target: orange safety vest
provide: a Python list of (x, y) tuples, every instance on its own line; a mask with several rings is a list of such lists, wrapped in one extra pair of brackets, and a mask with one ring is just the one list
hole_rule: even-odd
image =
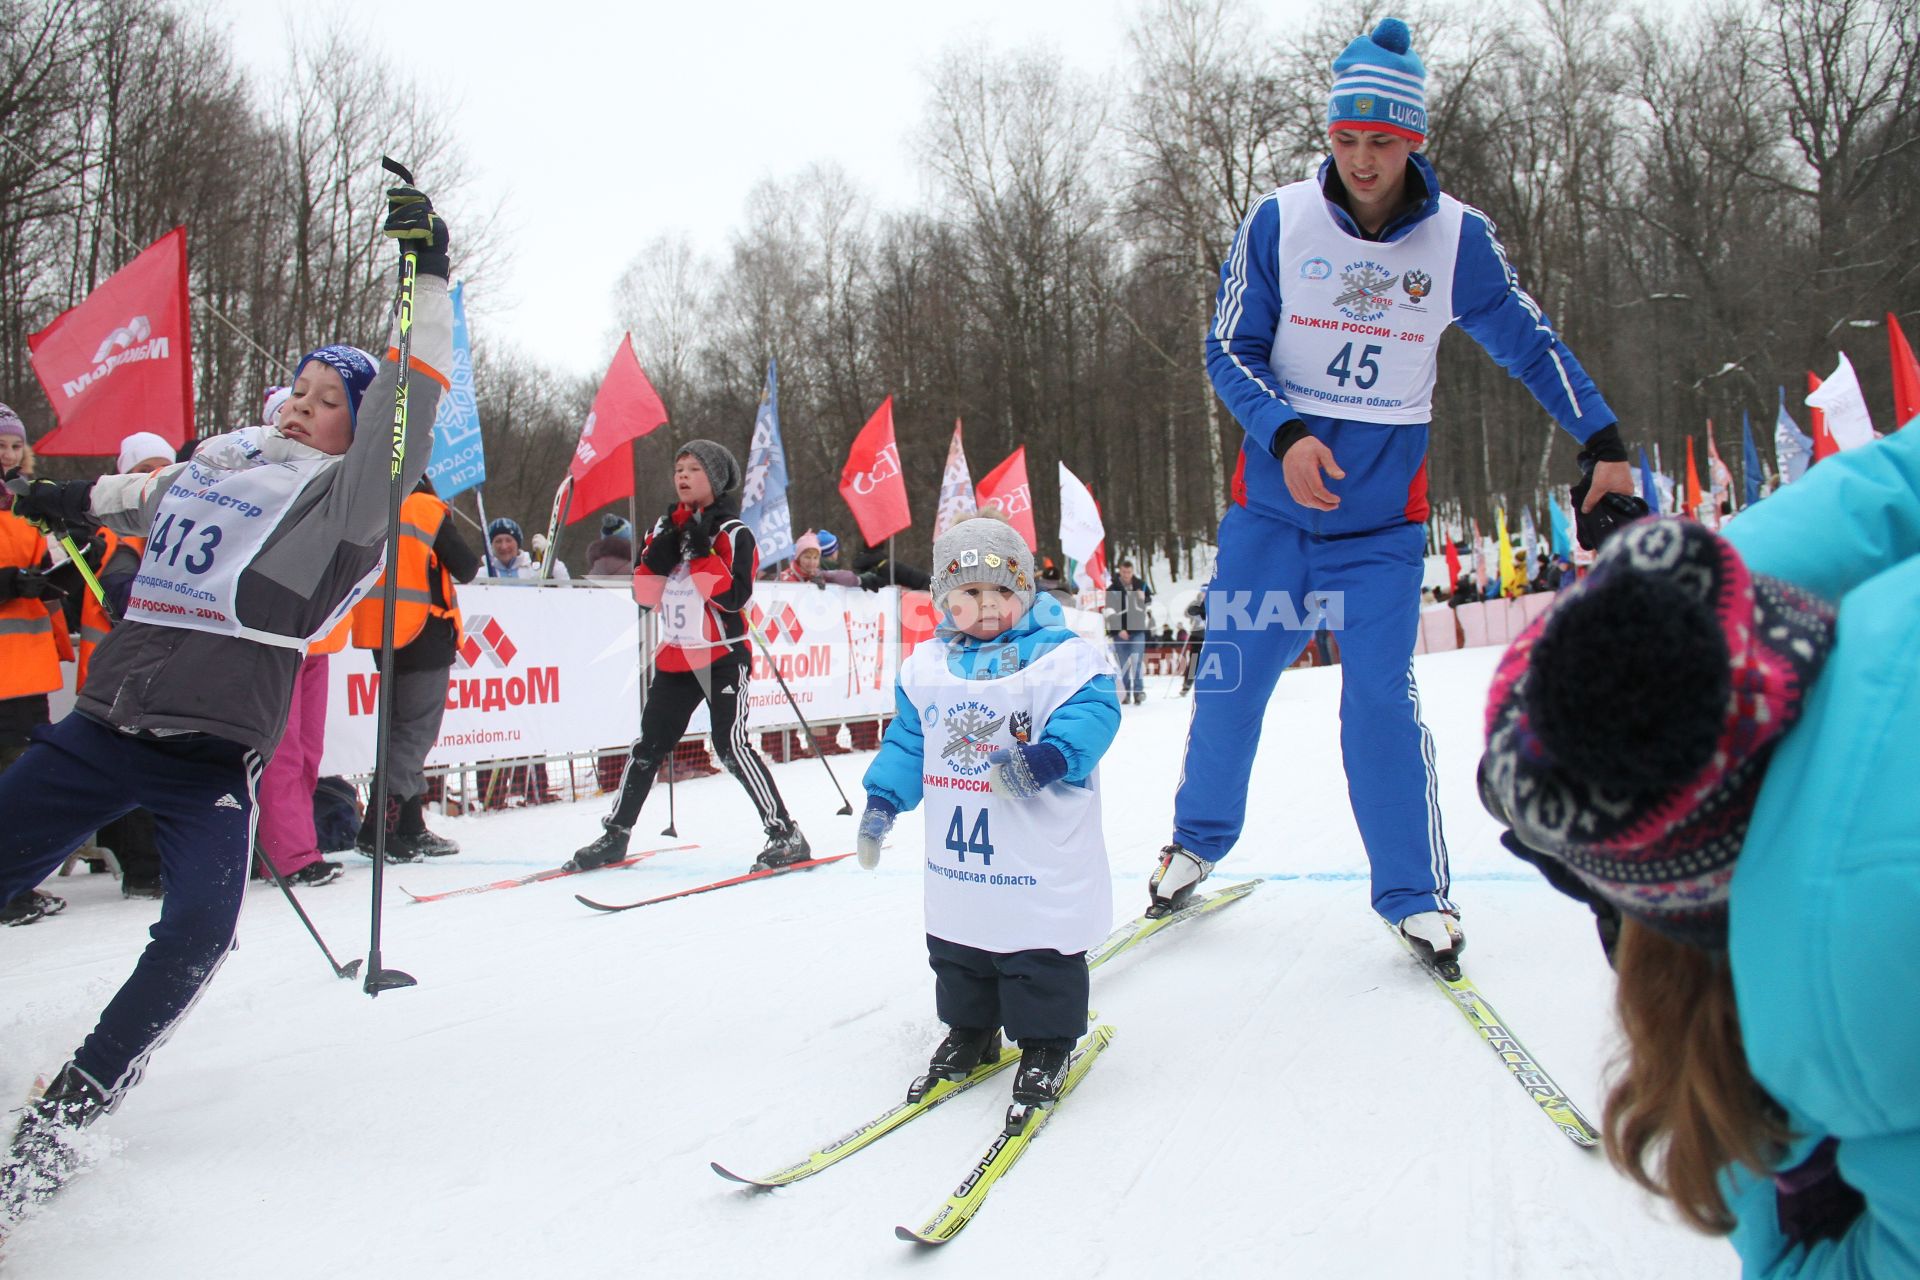
[[(63, 687), (59, 662), (73, 657), (63, 615), (56, 622), (57, 600), (50, 610), (46, 601), (21, 597), (0, 604), (0, 700), (47, 694)], [(28, 569), (38, 567), (46, 557), (46, 540), (31, 524), (9, 512), (0, 512), (0, 566)]]
[[(103, 641), (113, 625), (113, 620), (102, 603), (87, 589), (81, 607), (81, 630), (77, 662), (76, 689), (84, 688), (89, 670), (91, 657), (98, 644)], [(101, 526), (96, 532), (105, 539), (105, 549), (100, 559), (99, 571), (103, 572), (121, 546), (129, 548), (136, 557), (144, 557), (145, 539), (119, 535)]]
[[(430, 616), (451, 619), (456, 647), (464, 641), (453, 576), (432, 556), (432, 547), (449, 507), (436, 496), (414, 492), (404, 500), (401, 509), (394, 645), (398, 650), (416, 639)], [(381, 644), (385, 574), (352, 611), (354, 647), (377, 650)], [(436, 603), (429, 575), (438, 572), (441, 599), (446, 605)]]
[(349, 640), (354, 624), (354, 620), (350, 612), (327, 636), (308, 644), (307, 655), (328, 655), (342, 651)]

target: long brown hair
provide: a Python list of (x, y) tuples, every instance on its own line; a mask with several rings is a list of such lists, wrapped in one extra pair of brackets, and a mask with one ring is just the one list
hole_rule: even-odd
[(1726, 955), (1679, 943), (1628, 917), (1623, 920), (1615, 956), (1618, 978), (1617, 1009), (1628, 1041), (1621, 1070), (1608, 1096), (1604, 1126), (1606, 1151), (1616, 1166), (1647, 1189), (1672, 1201), (1684, 1220), (1703, 1233), (1726, 1234), (1736, 1225), (1718, 1181), (1721, 1172), (1736, 1162), (1765, 1174), (1790, 1137), (1780, 1111), (1752, 1076), (1743, 1043)]

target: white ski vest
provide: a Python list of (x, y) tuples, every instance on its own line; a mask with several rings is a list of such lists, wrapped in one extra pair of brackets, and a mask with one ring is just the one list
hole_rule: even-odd
[(1430, 421), (1440, 337), (1453, 321), (1451, 305), (1464, 205), (1442, 193), (1438, 209), (1397, 242), (1377, 243), (1357, 239), (1336, 222), (1318, 182), (1312, 179), (1287, 185), (1279, 191), (1279, 235), (1275, 271), (1283, 302), (1270, 357), (1290, 402), (1301, 412), (1362, 422), (1421, 425)]
[(1044, 948), (1075, 955), (1103, 940), (1112, 925), (1111, 879), (1102, 832), (1097, 770), (1083, 785), (1056, 782), (1032, 800), (1001, 798), (988, 785), (989, 753), (1041, 738), (1050, 715), (1109, 665), (1095, 645), (1075, 636), (1014, 673), (994, 679), (966, 680), (949, 670), (947, 642), (937, 638), (919, 645), (901, 666), (901, 688), (920, 713), (925, 749), (922, 771), (926, 848), (924, 885), (926, 932), (947, 941), (998, 953)]
[(155, 510), (144, 555), (126, 611), (126, 617), (154, 625), (212, 632), (303, 651), (309, 640), (329, 633), (378, 579), (382, 563), (377, 563), (309, 636), (291, 636), (246, 626), (239, 616), (238, 593), (241, 577), (307, 488), (340, 463), (336, 456), (267, 463), (236, 470), (191, 461), (175, 475)]

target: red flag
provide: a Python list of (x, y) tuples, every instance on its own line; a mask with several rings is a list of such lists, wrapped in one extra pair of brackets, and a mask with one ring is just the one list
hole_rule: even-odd
[[(1840, 452), (1838, 443), (1827, 425), (1825, 410), (1809, 407), (1813, 443), (1812, 463)], [(1821, 379), (1809, 370), (1807, 374), (1807, 389), (1809, 393), (1818, 390), (1822, 384)]]
[(36, 452), (51, 455), (115, 455), (124, 437), (138, 430), (153, 431), (177, 447), (193, 434), (192, 358), (185, 227), (176, 227), (99, 285), (85, 299), (28, 340), (33, 368), (53, 407), (59, 427), (34, 444)]
[(891, 395), (875, 411), (852, 444), (840, 481), (839, 491), (857, 521), (866, 544), (875, 546), (911, 525), (907, 493), (894, 431)]
[(1449, 594), (1457, 589), (1458, 581), (1461, 568), (1461, 562), (1456, 546), (1449, 536), (1445, 541), (1445, 558), (1449, 576)]
[(667, 412), (635, 356), (629, 335), (625, 336), (609, 367), (581, 433), (568, 474), (576, 482), (565, 522), (570, 526), (605, 506), (635, 493), (631, 443), (668, 422)]
[(1889, 329), (1895, 413), (1894, 429), (1898, 429), (1920, 415), (1920, 365), (1895, 315), (1889, 311), (1887, 319)]
[(1685, 484), (1685, 514), (1691, 518), (1699, 519), (1699, 509), (1702, 504), (1702, 497), (1695, 457), (1693, 441), (1690, 434), (1687, 438), (1687, 462)]
[(978, 506), (983, 511), (991, 506), (1007, 519), (1021, 535), (1031, 551), (1038, 551), (1024, 446), (1022, 446), (985, 477), (976, 491)]

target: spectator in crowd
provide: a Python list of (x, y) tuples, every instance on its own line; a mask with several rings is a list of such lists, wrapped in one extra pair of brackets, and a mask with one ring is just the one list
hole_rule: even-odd
[(1477, 581), (1471, 573), (1462, 573), (1456, 583), (1449, 602), (1456, 607), (1479, 601), (1481, 597)]
[[(543, 533), (535, 533), (530, 541), (531, 559), (537, 571), (546, 560), (549, 544), (547, 536)], [(570, 580), (570, 574), (566, 566), (556, 553), (547, 569), (546, 579), (556, 581)]]
[[(75, 658), (63, 612), (64, 592), (49, 577), (50, 560), (45, 539), (35, 527), (12, 513), (12, 493), (0, 488), (0, 772), (4, 772), (26, 751), (32, 730), (50, 722), (48, 695), (65, 684), (59, 663)], [(24, 476), (31, 473), (32, 459), (23, 422), (11, 408), (0, 403), (0, 475), (18, 468)], [(65, 900), (34, 889), (0, 905), (0, 923), (15, 925), (31, 923), (65, 908)]]
[(1149, 609), (1153, 592), (1136, 577), (1132, 560), (1123, 558), (1116, 567), (1115, 580), (1106, 593), (1106, 626), (1113, 640), (1121, 674), (1120, 699), (1122, 704), (1143, 704), (1145, 700), (1143, 673), (1146, 637), (1151, 627)]
[[(461, 535), (447, 503), (438, 496), (429, 477), (423, 476), (401, 507), (402, 532), (393, 630), (392, 711), (387, 767), (388, 813), (379, 816), (370, 806), (355, 844), (360, 852), (372, 856), (378, 835), (374, 823), (384, 817), (386, 857), (395, 863), (458, 853), (458, 845), (424, 826), (425, 758), (439, 737), (452, 666), (463, 638), (455, 583), (470, 583), (479, 571), (480, 557)], [(378, 667), (384, 632), (384, 577), (353, 610), (353, 645), (372, 651)]]
[(1042, 557), (1039, 562), (1036, 579), (1036, 589), (1041, 592), (1051, 594), (1064, 603), (1071, 604), (1075, 602), (1075, 594), (1070, 586), (1065, 580), (1057, 563), (1052, 557)]
[(879, 546), (869, 548), (854, 558), (853, 567), (859, 585), (870, 591), (889, 586), (894, 586), (913, 591), (928, 591), (932, 580), (926, 571), (894, 560), (884, 543)]
[(590, 577), (630, 575), (634, 567), (633, 532), (630, 522), (616, 514), (609, 513), (603, 516), (600, 527), (600, 537), (590, 544), (587, 551), (588, 565), (587, 573)]
[(776, 581), (791, 583), (800, 583), (822, 588), (828, 585), (855, 587), (862, 586), (860, 576), (845, 569), (822, 569), (821, 534), (808, 530), (795, 541), (795, 554)]
[(499, 517), (490, 522), (487, 529), (490, 550), (483, 567), (491, 578), (532, 578), (537, 576), (537, 566), (530, 555), (523, 549), (524, 535), (519, 522), (507, 517)]

